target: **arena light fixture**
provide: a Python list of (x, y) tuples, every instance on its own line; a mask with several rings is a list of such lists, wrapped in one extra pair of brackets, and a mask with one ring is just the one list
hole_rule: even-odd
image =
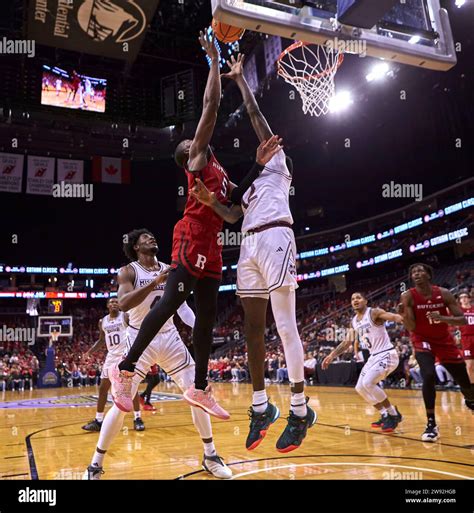
[(390, 68), (389, 64), (385, 62), (381, 62), (373, 66), (373, 67), (370, 73), (366, 75), (366, 81), (371, 82), (384, 79), (388, 74), (390, 70)]
[(352, 94), (348, 91), (342, 91), (336, 94), (330, 101), (329, 106), (330, 112), (335, 113), (341, 112), (347, 109), (349, 106), (353, 104)]
[(461, 8), (466, 2), (466, 0), (456, 0), (455, 3), (456, 7)]

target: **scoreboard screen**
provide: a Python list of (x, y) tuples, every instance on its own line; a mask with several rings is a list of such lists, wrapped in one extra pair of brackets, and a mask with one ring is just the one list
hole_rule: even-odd
[(62, 314), (63, 312), (63, 301), (60, 299), (50, 299), (48, 302), (48, 314)]

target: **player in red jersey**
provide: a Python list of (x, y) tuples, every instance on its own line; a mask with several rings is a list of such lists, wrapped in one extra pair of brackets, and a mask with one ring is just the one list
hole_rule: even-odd
[(460, 294), (458, 299), (462, 310), (467, 321), (467, 325), (460, 326), (462, 351), (466, 364), (471, 383), (474, 383), (474, 306), (471, 305), (471, 299), (469, 294), (466, 292)]
[[(143, 321), (139, 332), (126, 358), (111, 374), (112, 382), (115, 389), (114, 400), (118, 407), (127, 411), (131, 397), (132, 379), (136, 363), (157, 332), (193, 291), (196, 311), (196, 319), (193, 331), (193, 344), (195, 364), (195, 383), (183, 393), (185, 400), (193, 406), (198, 406), (211, 415), (226, 420), (231, 416), (215, 400), (207, 382), (208, 364), (212, 343), (212, 333), (217, 310), (217, 299), (222, 273), (222, 245), (219, 244), (223, 221), (210, 207), (203, 205), (189, 193), (183, 218), (176, 224), (173, 236), (172, 269), (168, 277), (163, 297), (153, 307)], [(256, 163), (238, 187), (230, 182), (227, 174), (213, 154), (209, 146), (216, 122), (221, 98), (221, 85), (219, 67), (220, 56), (214, 40), (201, 32), (199, 40), (211, 61), (211, 66), (204, 96), (202, 115), (197, 127), (194, 139), (182, 141), (175, 150), (175, 161), (186, 171), (189, 190), (193, 188), (199, 179), (217, 197), (219, 202), (226, 204), (230, 200), (240, 203), (236, 196), (242, 196), (267, 163), (281, 150), (279, 137), (275, 136), (261, 143), (257, 151)]]
[(156, 409), (151, 403), (151, 397), (152, 391), (160, 382), (159, 370), (158, 365), (154, 364), (151, 368), (146, 377), (147, 386), (144, 392), (142, 392), (139, 396), (140, 403), (145, 411), (155, 411)]
[(449, 331), (448, 325), (461, 326), (467, 322), (461, 309), (450, 291), (432, 284), (433, 270), (428, 264), (415, 264), (409, 267), (409, 277), (416, 286), (401, 295), (400, 311), (405, 326), (411, 333), (411, 338), (423, 380), (422, 390), (428, 421), (426, 429), (422, 435), (422, 440), (428, 442), (434, 442), (440, 437), (435, 417), (435, 400), (436, 396), (435, 383), (435, 357), (439, 360), (458, 383), (465, 398), (465, 405), (474, 411), (474, 388), (471, 384), (462, 355)]

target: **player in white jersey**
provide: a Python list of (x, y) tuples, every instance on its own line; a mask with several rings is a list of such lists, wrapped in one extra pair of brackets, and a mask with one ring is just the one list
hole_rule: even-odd
[[(237, 269), (237, 293), (241, 299), (245, 315), (244, 328), (248, 351), (249, 368), (252, 380), (253, 398), (250, 413), (251, 422), (246, 444), (247, 450), (253, 450), (260, 444), (269, 428), (279, 417), (279, 409), (268, 401), (264, 378), (266, 310), (270, 299), (276, 326), (283, 345), (291, 386), (291, 403), (287, 426), (277, 442), (276, 447), (279, 452), (285, 453), (299, 448), (308, 430), (317, 420), (316, 413), (308, 406), (304, 391), (304, 349), (297, 329), (296, 314), (296, 291), (297, 286), (295, 261), (296, 245), (292, 228), (293, 220), (289, 205), (289, 198), (292, 179), (292, 162), (281, 149), (265, 166), (248, 190), (239, 197), (232, 196), (233, 206), (229, 208), (217, 202), (200, 181), (191, 192), (197, 199), (210, 206), (226, 221), (234, 224), (243, 214), (244, 218), (242, 227), (245, 237), (242, 243)], [(259, 107), (243, 73), (243, 55), (227, 63), (231, 71), (224, 76), (235, 81), (241, 91), (246, 109), (258, 138), (262, 142), (273, 138), (273, 133)]]
[[(164, 292), (164, 284), (169, 271), (169, 266), (157, 260), (158, 245), (154, 236), (146, 229), (130, 231), (123, 249), (132, 263), (120, 269), (118, 278), (119, 288), (118, 294), (120, 308), (129, 314), (128, 338), (127, 345), (131, 347), (143, 320), (155, 302), (160, 300)], [(171, 317), (163, 326), (147, 347), (136, 364), (132, 387), (132, 397), (136, 394), (140, 383), (153, 365), (157, 364), (169, 375), (182, 390), (186, 390), (194, 381), (194, 361), (182, 340)], [(232, 476), (232, 472), (217, 454), (213, 440), (211, 423), (209, 415), (198, 407), (191, 407), (193, 422), (202, 439), (204, 450), (202, 465), (207, 472), (218, 478), (227, 479)], [(85, 479), (98, 480), (103, 472), (103, 459), (113, 440), (120, 430), (126, 413), (114, 404), (105, 417), (96, 450), (91, 463), (84, 475)], [(189, 327), (194, 327), (195, 315), (185, 301), (176, 312)], [(112, 384), (112, 394), (117, 393)]]
[(363, 344), (370, 351), (370, 356), (362, 370), (355, 389), (367, 402), (375, 407), (381, 414), (380, 419), (370, 424), (374, 428), (381, 428), (384, 433), (393, 432), (402, 420), (402, 416), (396, 407), (391, 404), (385, 392), (378, 384), (389, 376), (399, 366), (399, 357), (396, 349), (392, 343), (385, 326), (385, 322), (388, 321), (402, 324), (403, 320), (401, 315), (387, 312), (380, 308), (369, 308), (366, 296), (360, 292), (354, 292), (351, 297), (351, 302), (355, 315), (347, 332), (345, 340), (334, 349), (325, 359), (322, 364), (324, 371), (336, 357), (348, 351), (353, 344)]
[[(99, 320), (99, 338), (88, 351), (84, 355), (85, 359), (95, 352), (107, 348), (107, 354), (102, 368), (96, 414), (94, 420), (81, 427), (87, 431), (100, 431), (104, 417), (104, 412), (107, 401), (107, 397), (111, 384), (109, 374), (111, 367), (120, 362), (127, 350), (127, 342), (126, 331), (128, 323), (128, 315), (120, 311), (119, 306), (118, 298), (110, 298), (107, 302), (107, 307), (110, 314)], [(133, 400), (134, 414), (134, 429), (137, 431), (143, 431), (145, 426), (141, 418), (139, 397), (136, 395)]]

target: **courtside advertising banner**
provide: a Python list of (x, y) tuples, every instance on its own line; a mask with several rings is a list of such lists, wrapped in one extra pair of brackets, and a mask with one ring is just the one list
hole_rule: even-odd
[(0, 153), (0, 191), (5, 192), (20, 193), (22, 189), (23, 170), (24, 160), (24, 156), (17, 154)]
[(133, 61), (138, 53), (146, 33), (147, 27), (151, 21), (160, 0), (31, 0), (28, 15), (28, 37), (40, 44), (115, 58)]
[(28, 156), (27, 192), (29, 194), (52, 195), (52, 188), (54, 180), (55, 158), (32, 156)]

